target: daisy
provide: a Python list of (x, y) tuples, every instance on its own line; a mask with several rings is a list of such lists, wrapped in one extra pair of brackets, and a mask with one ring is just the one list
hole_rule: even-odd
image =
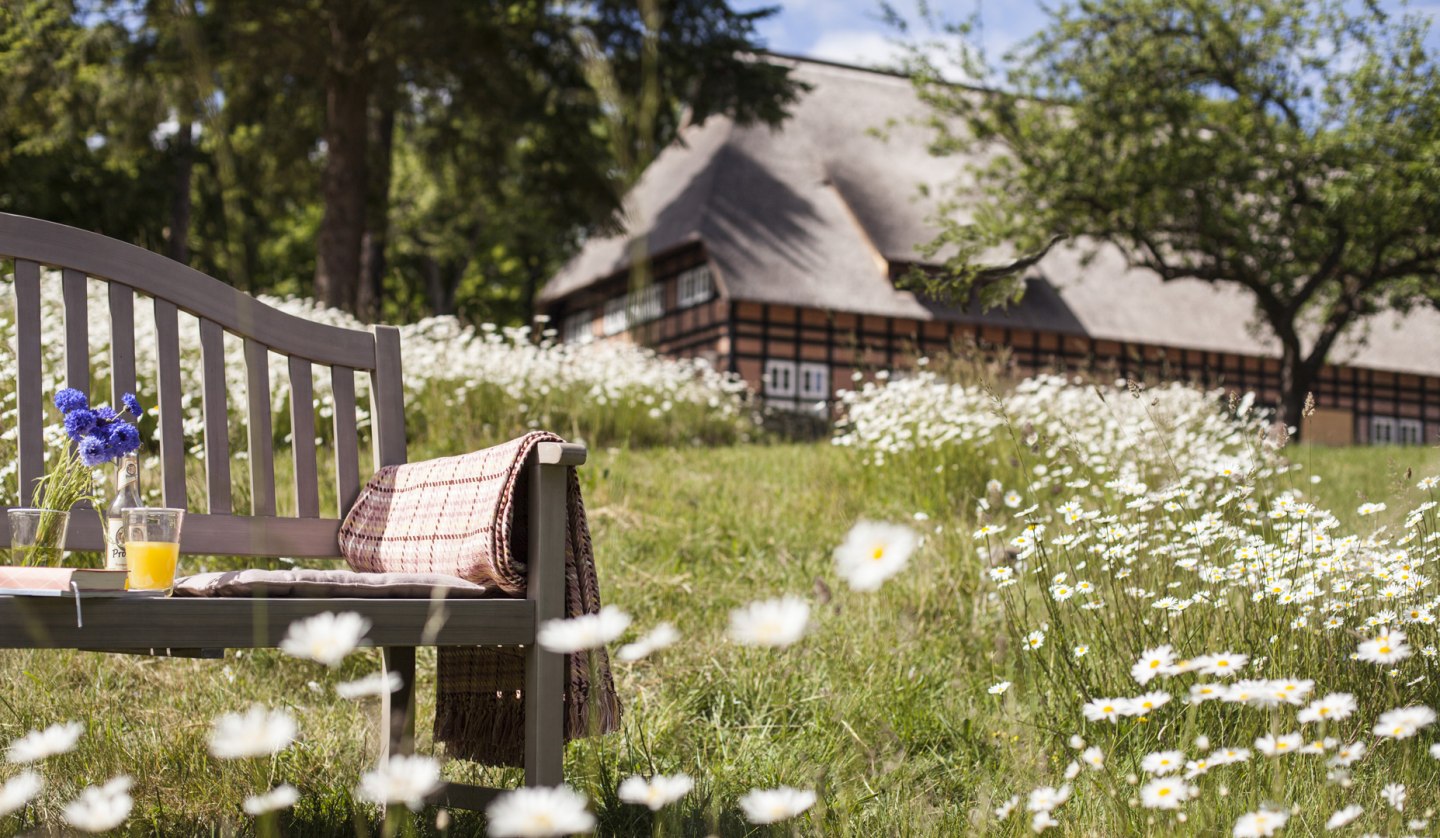
[(618, 659), (625, 662), (632, 662), (640, 660), (656, 652), (671, 646), (679, 640), (680, 636), (674, 625), (668, 622), (660, 622), (648, 634), (634, 642), (623, 646), (617, 652)]
[(1336, 830), (1348, 825), (1359, 817), (1364, 812), (1363, 807), (1352, 804), (1341, 809), (1332, 814), (1326, 823), (1325, 828), (1328, 830)]
[(26, 771), (12, 778), (0, 787), (0, 818), (19, 810), (23, 807), (40, 792), (43, 787), (43, 782), (40, 775), (32, 771)]
[(347, 699), (355, 699), (372, 696), (380, 696), (393, 693), (401, 689), (403, 682), (399, 673), (394, 671), (387, 671), (378, 673), (352, 681), (340, 683), (335, 686), (335, 692), (341, 697)]
[(1299, 749), (1304, 742), (1299, 732), (1277, 736), (1267, 734), (1255, 740), (1255, 747), (1266, 756), (1273, 757), (1291, 753)]
[(1249, 659), (1248, 655), (1229, 652), (1203, 655), (1193, 661), (1194, 668), (1201, 674), (1218, 677), (1230, 677), (1237, 673), (1239, 669), (1243, 668)]
[(79, 797), (64, 806), (62, 814), (67, 823), (79, 830), (94, 833), (106, 832), (116, 828), (124, 822), (133, 807), (133, 800), (128, 792), (132, 784), (131, 778), (123, 775), (112, 779), (100, 787), (88, 787), (82, 791)]
[(1381, 794), (1382, 798), (1398, 812), (1403, 812), (1407, 794), (1404, 784), (1392, 783), (1387, 785), (1382, 789)]
[(1339, 747), (1329, 761), (1332, 766), (1347, 767), (1363, 757), (1367, 749), (1366, 745), (1360, 741)]
[(1007, 691), (1011, 685), (1011, 682), (1006, 681), (1002, 681), (990, 686), (987, 690), (987, 692), (992, 695), (1001, 695)]
[(773, 789), (753, 789), (738, 800), (748, 822), (753, 824), (763, 825), (775, 823), (796, 817), (811, 808), (816, 803), (816, 794), (812, 791), (783, 786)]
[(1162, 691), (1155, 691), (1140, 695), (1131, 700), (1131, 715), (1146, 715), (1163, 706), (1171, 700), (1170, 694)]
[(1433, 743), (1429, 748), (1429, 753), (1433, 758), (1440, 759), (1440, 743)]
[(284, 750), (294, 741), (298, 726), (293, 716), (286, 710), (271, 710), (259, 705), (253, 705), (245, 714), (226, 714), (215, 719), (212, 726), (209, 743), (211, 755), (221, 759), (234, 759), (269, 756)]
[(281, 650), (294, 657), (318, 662), (333, 667), (338, 666), (340, 662), (360, 645), (371, 624), (369, 620), (354, 612), (334, 613), (326, 612), (291, 624), (280, 646)]
[(1146, 808), (1157, 809), (1178, 809), (1184, 802), (1198, 793), (1197, 789), (1179, 778), (1161, 777), (1150, 781), (1140, 788), (1141, 805)]
[(1412, 648), (1405, 643), (1406, 635), (1402, 630), (1383, 630), (1375, 638), (1361, 642), (1357, 650), (1357, 656), (1362, 661), (1378, 664), (1391, 664), (1412, 656)]
[(242, 807), (247, 814), (258, 817), (263, 814), (288, 808), (294, 805), (299, 800), (299, 793), (296, 788), (288, 784), (283, 784), (262, 795), (249, 796), (244, 801)]
[(783, 648), (791, 645), (802, 638), (809, 626), (810, 606), (803, 600), (791, 594), (782, 598), (756, 602), (732, 611), (730, 617), (730, 636), (734, 641), (743, 645)]
[(563, 784), (555, 788), (541, 787), (523, 787), (504, 794), (491, 803), (487, 810), (487, 834), (493, 838), (545, 838), (591, 832), (595, 825), (595, 818), (588, 810), (586, 797)]
[(1247, 761), (1253, 752), (1246, 748), (1224, 748), (1213, 751), (1207, 758), (1210, 763), (1216, 766), (1232, 764)]
[(383, 805), (402, 804), (418, 812), (424, 805), (428, 797), (441, 787), (440, 769), (437, 761), (429, 757), (414, 755), (393, 755), (374, 770), (363, 774), (357, 792), (360, 798)]
[(1104, 766), (1104, 755), (1100, 748), (1095, 746), (1092, 746), (1083, 750), (1080, 756), (1081, 760), (1088, 765), (1094, 770), (1101, 770)]
[(1035, 630), (1027, 634), (1024, 641), (1026, 649), (1031, 650), (1037, 649), (1043, 646), (1046, 636), (1044, 632), (1040, 630)]
[(1058, 826), (1058, 822), (1049, 811), (1038, 811), (1032, 816), (1031, 825), (1032, 831), (1037, 834), (1043, 833), (1047, 829), (1053, 827)]
[(621, 783), (618, 789), (618, 797), (625, 803), (647, 806), (652, 811), (657, 811), (689, 793), (693, 789), (694, 780), (684, 772), (673, 775), (656, 775), (648, 780), (638, 775), (629, 777)]
[(1045, 786), (1039, 787), (1031, 791), (1028, 797), (1026, 807), (1029, 812), (1050, 812), (1062, 805), (1067, 801), (1071, 793), (1071, 787), (1067, 783), (1057, 788)]
[(1436, 712), (1425, 706), (1413, 706), (1404, 708), (1393, 709), (1382, 714), (1373, 729), (1374, 735), (1398, 739), (1404, 739), (1413, 736), (1421, 729), (1435, 723)]
[(1345, 719), (1352, 715), (1357, 706), (1355, 698), (1350, 693), (1331, 693), (1312, 702), (1297, 714), (1297, 720), (1301, 723), (1319, 722)]
[(1263, 810), (1242, 815), (1236, 822), (1232, 831), (1233, 838), (1266, 838), (1273, 835), (1287, 823), (1290, 814), (1282, 810)]
[(14, 764), (26, 764), (69, 752), (73, 748), (84, 730), (84, 725), (78, 721), (52, 725), (41, 731), (32, 731), (11, 744), (6, 754), (6, 760)]
[(542, 624), (537, 634), (537, 642), (548, 651), (559, 654), (566, 654), (602, 648), (618, 638), (629, 626), (632, 617), (617, 607), (610, 604), (594, 614), (583, 614), (575, 618), (549, 620)]
[(1172, 675), (1175, 658), (1171, 645), (1166, 644), (1144, 652), (1140, 658), (1131, 668), (1130, 672), (1132, 676), (1139, 684), (1144, 685), (1158, 675)]
[(860, 521), (850, 531), (845, 541), (835, 550), (834, 557), (837, 573), (848, 582), (852, 590), (867, 592), (877, 590), (884, 582), (904, 569), (920, 540), (915, 531), (904, 525)]
[(1189, 688), (1188, 701), (1194, 705), (1205, 701), (1224, 698), (1227, 688), (1218, 684), (1202, 683), (1193, 685)]
[(1004, 820), (1013, 812), (1020, 802), (1020, 797), (1016, 795), (1010, 798), (999, 806), (994, 811), (995, 817), (999, 820)]
[(1150, 753), (1141, 760), (1141, 768), (1144, 772), (1154, 775), (1164, 775), (1172, 773), (1180, 769), (1185, 759), (1183, 753), (1175, 750)]
[(1088, 721), (1109, 721), (1113, 723), (1117, 722), (1119, 717), (1130, 715), (1131, 700), (1124, 698), (1099, 698), (1083, 704), (1082, 711)]

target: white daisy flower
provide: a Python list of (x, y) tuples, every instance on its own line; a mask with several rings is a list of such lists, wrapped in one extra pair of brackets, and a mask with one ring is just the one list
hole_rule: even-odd
[(1406, 644), (1406, 634), (1399, 630), (1383, 630), (1377, 637), (1362, 642), (1357, 649), (1357, 657), (1363, 661), (1376, 664), (1391, 664), (1412, 656), (1412, 648)]
[(1147, 684), (1158, 675), (1167, 675), (1172, 674), (1175, 661), (1175, 656), (1171, 646), (1167, 644), (1145, 651), (1140, 658), (1131, 668), (1130, 672), (1133, 678), (1141, 685)]
[(1198, 793), (1198, 789), (1181, 779), (1174, 777), (1160, 777), (1147, 782), (1140, 790), (1140, 800), (1143, 807), (1153, 809), (1177, 809), (1185, 802)]
[(297, 724), (293, 716), (285, 709), (271, 710), (255, 704), (243, 714), (225, 714), (215, 719), (210, 733), (209, 748), (212, 755), (221, 759), (237, 759), (270, 756), (287, 748), (295, 739)]
[(1202, 655), (1194, 660), (1193, 668), (1201, 674), (1217, 677), (1228, 677), (1232, 676), (1245, 666), (1249, 659), (1248, 655), (1229, 652)]
[(1413, 736), (1420, 730), (1434, 723), (1436, 719), (1436, 712), (1425, 706), (1414, 706), (1394, 709), (1381, 714), (1373, 729), (1374, 735), (1396, 739), (1404, 739)]
[(743, 645), (782, 648), (792, 645), (803, 637), (809, 627), (810, 607), (804, 600), (791, 594), (781, 598), (755, 602), (731, 612), (729, 631), (731, 639)]
[(290, 808), (299, 800), (299, 792), (294, 786), (287, 784), (282, 784), (261, 795), (247, 796), (242, 805), (243, 810), (249, 815), (256, 817), (271, 812)]
[(1179, 770), (1185, 762), (1184, 754), (1177, 750), (1152, 752), (1141, 759), (1141, 769), (1146, 773), (1159, 776), (1173, 773)]
[(657, 811), (683, 797), (694, 788), (694, 780), (684, 772), (673, 775), (657, 775), (649, 779), (637, 775), (629, 777), (620, 784), (617, 794), (620, 800), (626, 803), (646, 806), (653, 811)]
[(1301, 723), (1305, 723), (1342, 720), (1352, 715), (1357, 706), (1355, 698), (1350, 693), (1331, 693), (1312, 702), (1297, 714), (1297, 720)]
[(656, 652), (671, 646), (679, 640), (680, 636), (674, 625), (669, 622), (660, 622), (648, 634), (634, 642), (622, 646), (617, 653), (617, 659), (626, 662), (634, 662), (642, 659)]
[(1088, 765), (1094, 770), (1101, 770), (1104, 766), (1104, 755), (1101, 749), (1096, 746), (1091, 746), (1082, 751), (1080, 757), (1082, 761)]
[(12, 743), (6, 753), (6, 760), (14, 764), (28, 764), (71, 751), (84, 731), (84, 725), (80, 722), (71, 722), (51, 725), (43, 730), (30, 732)]
[(1263, 810), (1242, 815), (1235, 823), (1232, 832), (1233, 838), (1267, 838), (1276, 834), (1288, 822), (1289, 814), (1282, 810)]
[(763, 825), (775, 823), (796, 817), (811, 808), (816, 803), (816, 794), (812, 791), (783, 786), (773, 789), (753, 789), (738, 800), (747, 820), (752, 824)]
[(1034, 813), (1031, 820), (1031, 825), (1032, 831), (1036, 834), (1041, 834), (1047, 829), (1057, 826), (1059, 822), (1055, 819), (1050, 811), (1040, 811)]
[(85, 788), (77, 798), (64, 806), (62, 816), (67, 823), (79, 830), (92, 833), (107, 832), (120, 826), (129, 815), (133, 807), (133, 800), (128, 792), (132, 784), (131, 778), (123, 775), (112, 779), (102, 786)]
[(1277, 736), (1270, 734), (1260, 737), (1255, 740), (1256, 749), (1266, 756), (1273, 757), (1296, 752), (1303, 745), (1303, 737), (1297, 732)]
[(1347, 767), (1364, 756), (1367, 748), (1363, 741), (1340, 746), (1329, 761), (1332, 766)]
[(990, 686), (987, 690), (987, 692), (992, 695), (1001, 695), (1007, 691), (1011, 685), (1011, 682), (1006, 681), (1002, 681)]
[(1122, 716), (1131, 715), (1131, 700), (1126, 698), (1099, 698), (1086, 703), (1082, 707), (1082, 712), (1087, 720), (1094, 722), (1103, 720), (1115, 723)]
[(1043, 647), (1046, 636), (1043, 630), (1033, 630), (1027, 634), (1024, 640), (1024, 648), (1028, 650), (1033, 650)]
[(1392, 783), (1387, 785), (1382, 789), (1381, 794), (1382, 798), (1392, 807), (1398, 812), (1403, 812), (1407, 794), (1405, 785), (1397, 783)]
[(1364, 811), (1362, 806), (1352, 804), (1341, 809), (1332, 814), (1326, 823), (1325, 828), (1328, 830), (1336, 830), (1345, 827), (1358, 818)]
[(1057, 788), (1046, 786), (1038, 787), (1031, 791), (1027, 799), (1026, 809), (1031, 812), (1050, 812), (1062, 805), (1069, 799), (1072, 790), (1070, 785), (1066, 784)]
[(394, 671), (383, 671), (352, 681), (340, 683), (335, 686), (335, 692), (341, 697), (347, 699), (354, 699), (391, 694), (401, 689), (403, 683), (401, 675)]
[(518, 788), (497, 798), (487, 809), (487, 834), (493, 838), (547, 838), (592, 832), (595, 825), (595, 817), (587, 808), (587, 798), (564, 784), (554, 788), (540, 787)]
[(281, 650), (294, 657), (318, 662), (328, 666), (335, 667), (361, 644), (371, 625), (369, 620), (354, 612), (334, 613), (326, 612), (291, 624), (280, 646)]
[(995, 809), (994, 814), (997, 820), (1004, 820), (1014, 811), (1020, 802), (1020, 796), (1014, 795)]
[(39, 774), (32, 771), (26, 771), (7, 781), (0, 789), (0, 818), (19, 810), (23, 807), (39, 793), (43, 787), (43, 782)]
[[(383, 805), (402, 804), (417, 812), (426, 804), (426, 799), (441, 787), (439, 762), (427, 756), (398, 754), (392, 756), (374, 770), (363, 774), (356, 794), (364, 800)], [(500, 801), (516, 793), (511, 792), (490, 805), (492, 810)]]
[(549, 652), (565, 654), (601, 648), (619, 638), (630, 625), (631, 616), (614, 605), (602, 607), (597, 614), (584, 614), (573, 618), (548, 620), (541, 625), (537, 634), (537, 642)]
[(853, 590), (867, 592), (877, 590), (884, 582), (904, 569), (920, 541), (918, 535), (908, 526), (860, 520), (850, 531), (846, 539), (833, 553), (837, 573), (848, 582)]

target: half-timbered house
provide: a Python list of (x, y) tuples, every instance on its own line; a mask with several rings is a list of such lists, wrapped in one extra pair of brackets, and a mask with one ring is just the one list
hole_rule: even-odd
[[(982, 311), (944, 305), (898, 287), (895, 280), (923, 262), (916, 247), (933, 239), (943, 190), (974, 161), (930, 155), (926, 109), (905, 77), (817, 61), (771, 57), (794, 67), (795, 76), (810, 86), (783, 127), (741, 126), (721, 116), (691, 127), (651, 165), (627, 200), (627, 233), (592, 239), (540, 292), (538, 304), (566, 341), (633, 340), (669, 355), (699, 357), (744, 376), (768, 404), (802, 410), (827, 411), (837, 391), (876, 371), (904, 369), (917, 357), (967, 344), (998, 352), (1018, 375), (1055, 368), (1100, 370), (1138, 379), (1176, 377), (1257, 393), (1268, 404), (1278, 401), (1278, 348), (1256, 324), (1251, 301), (1236, 290), (1190, 281), (1163, 283), (1154, 274), (1129, 268), (1117, 250), (1101, 247), (1088, 262), (1081, 247), (1055, 249), (1028, 274), (1024, 302), (1005, 310)], [(1318, 405), (1312, 440), (1416, 444), (1440, 436), (1440, 311), (1374, 316), (1333, 354), (1315, 394)], [(644, 281), (637, 283), (630, 256), (645, 253)]]

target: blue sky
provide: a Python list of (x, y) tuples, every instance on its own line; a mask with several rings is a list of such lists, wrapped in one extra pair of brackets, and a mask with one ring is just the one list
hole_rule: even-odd
[[(861, 65), (885, 65), (899, 52), (893, 41), (893, 32), (880, 19), (878, 0), (737, 0), (736, 7), (745, 9), (779, 4), (781, 12), (761, 24), (760, 32), (770, 50)], [(948, 10), (951, 16), (962, 16), (978, 8), (981, 14), (983, 40), (992, 55), (997, 55), (1036, 30), (1045, 19), (1041, 0), (932, 0), (933, 6)], [(1408, 9), (1440, 18), (1440, 2), (1410, 2)], [(914, 0), (892, 0), (894, 7), (903, 12), (914, 8)], [(1381, 0), (1380, 5), (1388, 10), (1401, 11), (1403, 4), (1398, 0)], [(1440, 49), (1440, 31), (1433, 30), (1429, 39), (1432, 48)]]

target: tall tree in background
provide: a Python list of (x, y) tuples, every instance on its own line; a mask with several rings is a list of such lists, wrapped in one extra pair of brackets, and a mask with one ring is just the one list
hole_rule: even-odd
[[(928, 255), (951, 249), (940, 290), (996, 304), (1024, 293), (1023, 271), (1058, 242), (1117, 245), (1132, 265), (1155, 271), (1164, 281), (1193, 280), (1238, 287), (1254, 299), (1259, 321), (1281, 347), (1282, 418), (1299, 428), (1305, 399), (1337, 341), (1369, 314), (1440, 299), (1440, 71), (1424, 47), (1425, 25), (1415, 18), (1391, 18), (1370, 4), (1330, 0), (1083, 0), (1054, 11), (1045, 29), (989, 70), (976, 50), (966, 47), (961, 57), (974, 77), (991, 83), (988, 93), (946, 85), (917, 49), (917, 84), (936, 111), (941, 153), (969, 150), (978, 142), (999, 152), (962, 188), (964, 204), (979, 207), (969, 219), (951, 215)], [(993, 265), (985, 257), (998, 246), (1013, 248), (1013, 260)]]

